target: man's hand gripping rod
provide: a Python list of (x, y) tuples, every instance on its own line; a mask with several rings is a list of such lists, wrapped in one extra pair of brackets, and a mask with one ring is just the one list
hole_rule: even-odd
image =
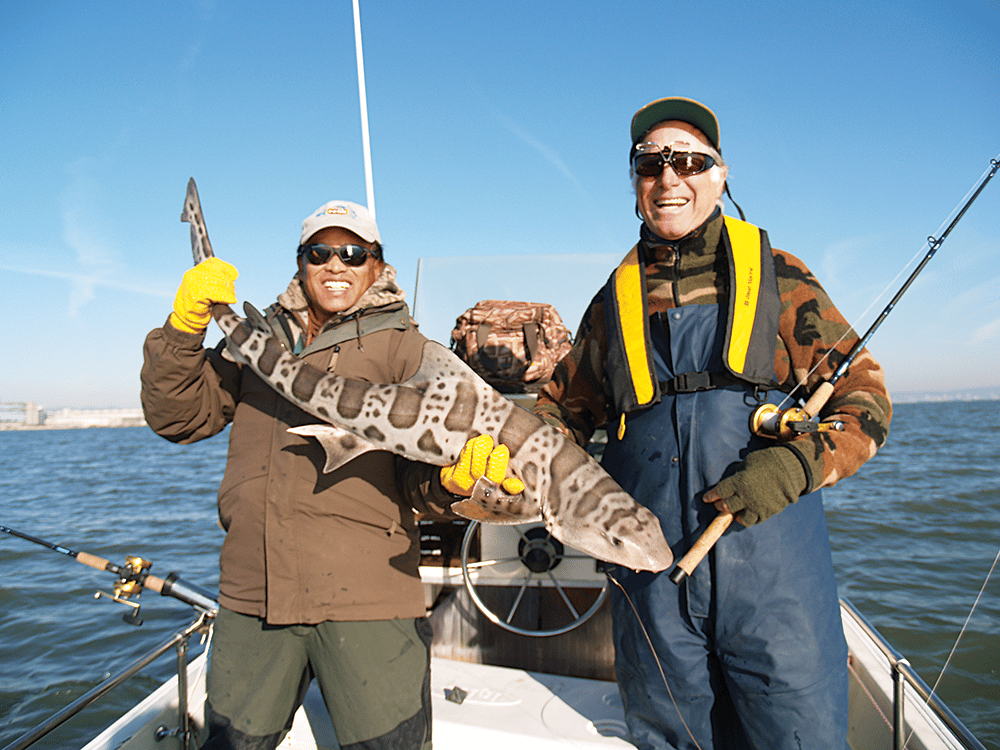
[[(757, 408), (751, 416), (751, 429), (756, 434), (770, 439), (788, 440), (809, 432), (844, 429), (841, 422), (813, 422), (832, 394), (836, 383), (843, 375), (908, 288), (1000, 167), (1000, 156), (991, 160), (991, 166), (971, 196), (939, 238), (928, 237), (928, 252), (865, 334), (855, 345), (841, 364), (831, 375), (829, 379), (819, 384), (805, 405), (781, 411), (776, 405), (765, 404)], [(734, 517), (733, 513), (720, 513), (690, 549), (678, 562), (668, 579), (678, 585), (689, 576), (730, 525)]]

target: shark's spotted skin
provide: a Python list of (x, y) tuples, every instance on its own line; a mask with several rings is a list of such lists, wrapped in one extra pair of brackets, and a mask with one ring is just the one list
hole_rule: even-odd
[[(654, 514), (634, 501), (583, 449), (527, 411), (504, 398), (445, 347), (433, 341), (426, 342), (419, 371), (401, 384), (375, 384), (343, 378), (317, 369), (288, 353), (271, 333), (256, 310), (246, 304), (247, 320), (240, 318), (226, 305), (214, 304), (211, 312), (226, 336), (228, 349), (235, 359), (251, 367), (266, 383), (294, 404), (328, 424), (292, 428), (291, 432), (317, 438), (327, 453), (326, 473), (369, 450), (387, 450), (417, 461), (442, 466), (454, 464), (468, 439), (487, 433), (510, 449), (510, 469), (526, 484), (522, 494), (511, 497), (496, 492), (487, 499), (458, 501), (452, 508), (458, 513), (483, 522), (508, 524), (542, 520), (556, 539), (597, 558), (638, 570), (664, 570), (672, 564), (672, 554)], [(193, 180), (189, 184), (183, 220), (191, 221), (193, 254), (197, 263), (212, 254)]]

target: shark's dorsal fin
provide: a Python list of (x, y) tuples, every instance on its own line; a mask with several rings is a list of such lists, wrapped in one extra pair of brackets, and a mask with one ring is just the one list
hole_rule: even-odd
[(428, 340), (423, 347), (421, 363), (419, 369), (412, 377), (400, 384), (420, 390), (425, 390), (430, 383), (450, 378), (458, 378), (475, 382), (478, 378), (471, 368), (449, 349), (436, 341)]
[(243, 307), (246, 317), (247, 322), (255, 329), (267, 334), (273, 334), (273, 330), (263, 314), (249, 302), (245, 301)]

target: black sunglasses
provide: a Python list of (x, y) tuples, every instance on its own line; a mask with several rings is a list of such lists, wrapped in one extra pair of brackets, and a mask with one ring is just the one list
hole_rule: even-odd
[(632, 160), (633, 172), (643, 177), (652, 177), (659, 176), (668, 164), (672, 167), (676, 174), (681, 177), (687, 177), (706, 171), (715, 165), (715, 159), (710, 155), (698, 152), (674, 151), (668, 147), (665, 151), (655, 143), (643, 143), (635, 146)]
[(324, 244), (299, 245), (298, 252), (299, 258), (304, 256), (308, 264), (315, 265), (325, 265), (335, 253), (346, 266), (359, 267), (365, 264), (370, 254), (377, 260), (381, 260), (381, 249), (377, 246), (371, 249), (357, 245), (350, 244), (334, 247)]

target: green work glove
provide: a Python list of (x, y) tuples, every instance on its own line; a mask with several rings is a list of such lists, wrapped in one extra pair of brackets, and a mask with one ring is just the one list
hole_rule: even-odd
[(447, 492), (464, 497), (471, 496), (474, 483), (484, 475), (490, 480), (501, 485), (504, 491), (511, 495), (518, 494), (524, 490), (524, 483), (516, 477), (506, 477), (510, 450), (504, 445), (494, 446), (493, 437), (483, 434), (469, 440), (463, 448), (456, 464), (442, 468), (440, 472), (441, 485)]
[(790, 448), (778, 445), (764, 448), (749, 453), (735, 473), (723, 479), (714, 487), (706, 491), (702, 501), (714, 504), (720, 512), (731, 512), (743, 526), (751, 526), (766, 520), (797, 500), (807, 486), (807, 479), (803, 466)]
[(213, 302), (231, 304), (237, 302), (233, 285), (238, 273), (233, 266), (212, 256), (185, 272), (174, 302), (173, 311), (170, 316), (170, 323), (179, 330), (189, 333), (199, 334), (205, 331), (211, 319), (210, 309)]

